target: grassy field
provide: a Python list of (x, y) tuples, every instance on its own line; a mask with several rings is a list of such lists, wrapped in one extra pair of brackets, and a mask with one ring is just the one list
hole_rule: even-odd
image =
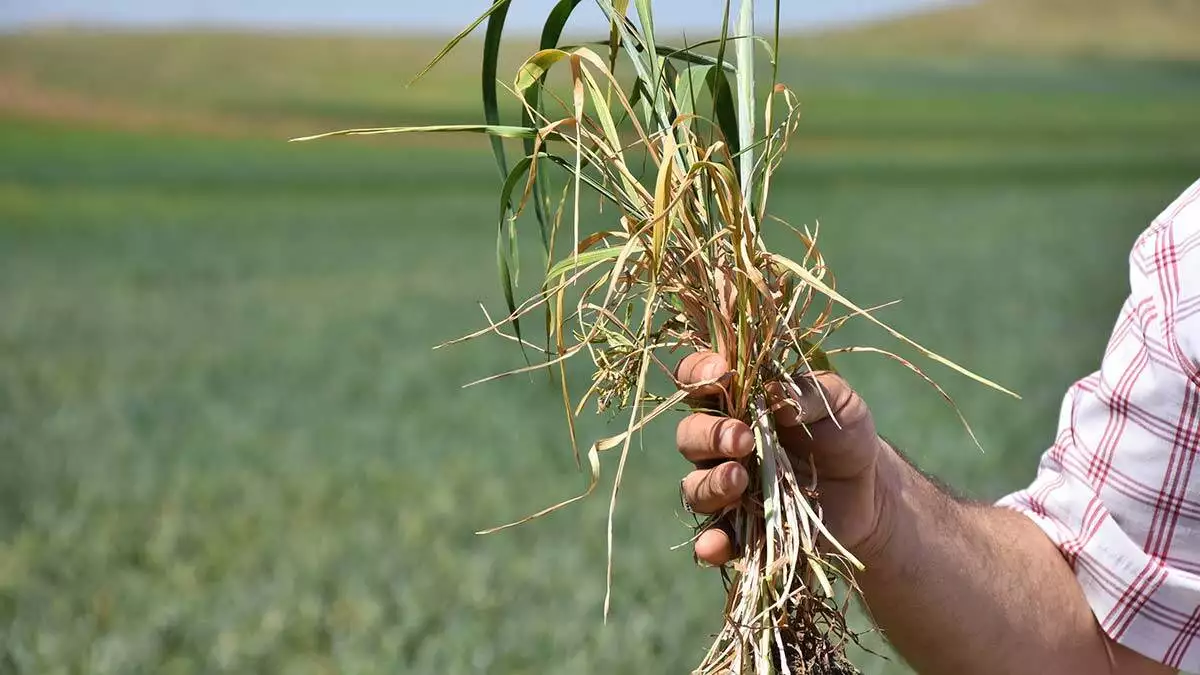
[[(492, 247), (496, 176), (483, 142), (434, 147), (427, 140), (287, 146), (276, 139), (298, 126), (473, 116), (470, 97), (433, 92), (410, 99), (389, 84), (414, 69), (377, 63), (349, 78), (306, 71), (304, 42), (201, 35), (179, 74), (152, 57), (170, 38), (17, 36), (0, 39), (2, 74), (37, 94), (96, 105), (51, 121), (13, 99), (0, 120), (0, 632), (0, 673), (679, 673), (696, 663), (719, 621), (722, 593), (715, 573), (694, 568), (687, 550), (669, 551), (690, 533), (679, 512), (671, 421), (649, 430), (631, 462), (618, 511), (615, 604), (609, 626), (601, 625), (605, 503), (602, 497), (525, 528), (482, 539), (471, 533), (566, 497), (585, 483), (571, 461), (557, 391), (543, 378), (513, 379), (462, 391), (460, 383), (522, 363), (508, 342), (486, 341), (434, 352), (430, 346), (481, 324), (476, 300), (497, 306)], [(825, 250), (846, 292), (866, 304), (902, 298), (886, 315), (915, 338), (1026, 395), (1016, 403), (935, 370), (975, 424), (988, 453), (979, 455), (937, 396), (896, 366), (861, 355), (838, 363), (874, 406), (882, 428), (924, 466), (976, 498), (991, 499), (1026, 482), (1051, 436), (1064, 387), (1094, 368), (1125, 290), (1127, 247), (1155, 214), (1200, 173), (1200, 68), (1186, 62), (1048, 59), (1037, 61), (991, 57), (952, 61), (868, 59), (788, 63), (809, 112), (794, 156), (779, 176), (773, 211), (795, 223), (821, 221)], [(230, 69), (234, 41), (291, 68)], [(166, 70), (135, 78), (115, 74), (137, 56)], [(329, 60), (357, 64), (352, 40), (338, 39)], [(852, 326), (845, 341), (888, 344), (877, 332)], [(867, 673), (903, 673), (900, 664), (863, 657)], [(132, 110), (159, 122), (138, 131), (116, 119)]]

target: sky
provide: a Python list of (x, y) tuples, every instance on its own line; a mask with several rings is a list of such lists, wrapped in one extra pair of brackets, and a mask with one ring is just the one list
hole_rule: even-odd
[[(37, 24), (88, 23), (145, 26), (209, 25), (222, 27), (391, 31), (446, 30), (463, 27), (490, 5), (489, 0), (0, 0), (0, 27), (10, 30)], [(788, 27), (799, 28), (849, 23), (925, 7), (949, 4), (954, 0), (782, 0), (782, 20)], [(724, 5), (724, 0), (653, 0), (657, 24), (669, 29), (712, 28)], [(554, 0), (514, 0), (507, 19), (510, 26), (528, 30), (537, 30)], [(586, 1), (588, 12), (572, 17), (572, 27), (586, 28), (604, 25), (598, 10)]]

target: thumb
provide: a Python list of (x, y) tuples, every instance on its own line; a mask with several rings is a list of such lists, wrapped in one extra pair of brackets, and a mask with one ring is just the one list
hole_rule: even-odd
[(829, 478), (850, 478), (859, 473), (874, 461), (878, 448), (878, 437), (871, 413), (866, 403), (841, 376), (831, 372), (822, 371), (797, 376), (789, 382), (776, 383), (768, 389), (777, 407), (775, 415), (777, 433), (785, 448), (804, 464), (812, 463), (820, 475)]

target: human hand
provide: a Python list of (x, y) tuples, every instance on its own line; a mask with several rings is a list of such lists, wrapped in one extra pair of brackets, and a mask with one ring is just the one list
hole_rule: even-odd
[[(797, 472), (807, 477), (815, 468), (820, 503), (827, 528), (839, 542), (861, 558), (868, 557), (886, 538), (884, 503), (893, 484), (895, 452), (878, 435), (868, 407), (840, 376), (829, 372), (797, 378), (792, 398), (796, 406), (782, 405), (775, 412), (775, 429)], [(754, 434), (744, 421), (706, 413), (692, 413), (678, 424), (676, 441), (679, 452), (697, 467), (682, 480), (683, 497), (694, 512), (711, 515), (739, 502), (750, 482), (746, 467), (739, 461), (754, 453)], [(683, 359), (675, 372), (680, 385), (689, 386), (719, 378), (729, 370), (724, 358), (714, 352), (697, 352)], [(737, 555), (728, 533), (717, 526), (702, 532), (694, 543), (696, 556), (707, 563), (723, 566)], [(719, 395), (721, 384), (700, 386), (696, 397)], [(767, 388), (780, 401), (786, 394), (780, 382)]]

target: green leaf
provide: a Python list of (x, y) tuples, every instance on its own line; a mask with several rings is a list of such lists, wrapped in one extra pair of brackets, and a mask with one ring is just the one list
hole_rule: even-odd
[(479, 133), (506, 138), (537, 138), (537, 129), (530, 127), (507, 126), (501, 125), (477, 125), (435, 125), (431, 126), (364, 128), (340, 130), (302, 137), (293, 138), (288, 142), (303, 142), (337, 136), (362, 136), (413, 133)]
[[(649, 98), (644, 81), (640, 78), (636, 78), (632, 86), (632, 93), (629, 98), (629, 105), (631, 109), (639, 104), (638, 103)], [(629, 111), (624, 111), (620, 120), (620, 124), (624, 124), (629, 118)]]
[(655, 34), (650, 0), (634, 0), (641, 29), (640, 43), (630, 42), (631, 49), (646, 56), (645, 61), (647, 70), (646, 81), (650, 86), (648, 90), (651, 96), (648, 101), (646, 114), (648, 126), (652, 126), (651, 110), (659, 116), (662, 130), (669, 128), (671, 121), (666, 111), (667, 103), (661, 94), (665, 83), (661, 65), (662, 59), (655, 52)]
[(466, 28), (449, 41), (427, 65), (410, 80), (409, 85), (415, 82), (425, 75), (464, 39), (486, 19), (494, 13), (501, 10), (506, 11), (511, 0), (497, 0), (493, 5)]
[(689, 48), (678, 48), (665, 45), (656, 45), (655, 50), (658, 56), (671, 60), (697, 65), (720, 66), (721, 68), (730, 72), (735, 72), (735, 67), (731, 63), (719, 61), (714, 57), (694, 51), (694, 46)]
[(768, 46), (768, 52), (770, 55), (772, 70), (771, 91), (779, 81), (779, 61), (776, 55), (778, 53), (780, 42), (781, 20), (781, 0), (775, 0), (774, 15), (774, 25), (773, 48)]
[[(535, 157), (533, 169), (535, 173), (532, 194), (535, 215), (542, 243), (546, 266), (550, 266), (553, 244), (553, 232), (554, 226), (551, 220), (551, 207), (546, 180), (540, 171), (540, 159)], [(575, 9), (582, 0), (559, 0), (549, 14), (543, 26), (539, 42), (539, 49), (552, 49), (557, 47), (566, 24)], [(531, 87), (525, 99), (529, 108), (540, 111), (540, 93), (544, 80), (535, 87)], [(528, 126), (533, 126), (533, 120), (526, 106), (522, 106), (522, 123)], [(545, 309), (546, 334), (549, 339), (552, 316), (551, 308), (547, 305)], [(533, 155), (535, 148), (533, 139), (523, 141), (526, 155)]]
[[(725, 70), (736, 73), (736, 66), (722, 59), (708, 56), (694, 50), (702, 47), (712, 45), (720, 45), (724, 42), (736, 42), (745, 38), (737, 36), (727, 36), (723, 38), (715, 38), (692, 43), (689, 47), (674, 49), (667, 46), (661, 46), (655, 47), (661, 55), (678, 60), (689, 61), (705, 65), (722, 65)], [(771, 42), (759, 35), (753, 35), (747, 38), (758, 43), (767, 53), (774, 62), (776, 50), (772, 47)]]
[[(558, 42), (567, 22), (575, 8), (583, 0), (559, 0), (550, 13), (543, 27), (539, 43), (539, 51), (559, 48)], [(526, 94), (526, 101), (535, 109), (539, 108), (540, 88), (530, 87)], [(522, 121), (528, 126), (534, 126), (526, 110)], [(532, 144), (526, 146), (527, 154), (533, 153)]]
[[(543, 26), (538, 48), (542, 50), (556, 48), (565, 26), (574, 10), (582, 0), (559, 0), (549, 14)], [(535, 176), (533, 188), (533, 197), (536, 216), (546, 258), (546, 264), (549, 264), (551, 252), (550, 219), (546, 183), (539, 171)], [(540, 110), (540, 94), (543, 81), (536, 87), (531, 87), (525, 98), (527, 105), (536, 110)], [(522, 111), (522, 124), (526, 126), (534, 126), (533, 119), (524, 105)], [(533, 155), (535, 144), (532, 139), (525, 139), (524, 144), (525, 155)], [(540, 161), (534, 158), (535, 165)]]
[(613, 11), (610, 16), (609, 55), (609, 70), (615, 74), (617, 65), (617, 58), (622, 42), (621, 32), (618, 26), (618, 20), (623, 23), (628, 12), (629, 0), (613, 0)]
[[(643, 44), (638, 47), (645, 48), (653, 48), (656, 44), (653, 17), (650, 0), (635, 0), (635, 4), (638, 18), (641, 28)], [(658, 73), (654, 67), (655, 63), (655, 59), (648, 59), (648, 63), (651, 64), (651, 78), (648, 80), (656, 85), (652, 90), (657, 90), (657, 84), (659, 84)]]
[(541, 49), (553, 48), (558, 46), (558, 42), (567, 21), (575, 8), (583, 0), (560, 0), (551, 11), (543, 27), (539, 44)]
[(805, 358), (812, 371), (823, 371), (836, 372), (826, 352), (817, 345), (808, 340), (801, 338), (799, 341), (800, 346), (805, 352)]
[(725, 0), (724, 7), (724, 11), (722, 15), (722, 24), (719, 36), (716, 40), (718, 47), (716, 58), (719, 62), (725, 62), (725, 54), (728, 41), (733, 38), (729, 35), (729, 22), (730, 0)]
[[(602, 183), (587, 173), (581, 173), (582, 182), (627, 212), (634, 213), (640, 211), (641, 207), (630, 203), (610, 190)], [(575, 170), (575, 163), (557, 155), (548, 154), (543, 156), (573, 175)]]
[(737, 85), (739, 144), (742, 149), (742, 156), (739, 164), (741, 187), (744, 199), (747, 204), (753, 204), (754, 187), (753, 183), (755, 131), (755, 62), (753, 41), (747, 39), (754, 34), (754, 0), (741, 0), (737, 28), (738, 41), (735, 46), (737, 61)]
[(722, 133), (729, 148), (729, 155), (735, 158), (735, 162), (739, 161), (740, 143), (737, 115), (734, 106), (734, 98), (726, 74), (717, 66), (692, 66), (682, 72), (677, 81), (675, 94), (680, 114), (696, 114), (695, 105), (702, 90), (707, 90), (712, 99), (715, 121)]
[[(668, 59), (698, 65), (720, 65), (729, 72), (735, 72), (735, 66), (727, 62), (719, 62), (715, 57), (693, 51), (695, 46), (687, 48), (679, 48), (663, 45), (655, 45), (655, 54)], [(573, 45), (567, 45), (560, 47), (568, 51), (578, 46), (601, 46), (610, 44), (606, 41), (592, 41)], [(645, 50), (639, 45), (637, 49), (641, 52)]]
[[(483, 107), (485, 122), (490, 125), (500, 125), (497, 89), (497, 73), (502, 34), (510, 2), (495, 7), (488, 19), (485, 38), (481, 77)], [(489, 140), (502, 178), (508, 173), (502, 137), (491, 136)]]
[[(594, 108), (607, 142), (610, 147), (617, 162), (621, 164), (626, 163), (618, 127), (607, 99), (598, 82), (587, 68), (582, 68), (582, 74)], [(620, 173), (620, 181), (627, 195), (636, 195), (636, 188), (632, 183), (632, 179), (624, 173)]]
[[(504, 297), (510, 316), (515, 312), (514, 282), (509, 263), (509, 253), (505, 249), (504, 225), (502, 223), (498, 233), (497, 246), (497, 261), (501, 282)], [(512, 322), (516, 338), (521, 339), (520, 321), (518, 317), (513, 317)], [(528, 358), (523, 343), (519, 343), (527, 362)]]
[[(500, 194), (497, 248), (497, 260), (505, 302), (510, 316), (516, 312), (515, 293), (515, 278), (514, 269), (517, 264), (519, 254), (516, 241), (514, 220), (516, 215), (511, 194), (527, 175), (533, 159), (527, 156), (516, 163), (506, 177)], [(514, 316), (512, 322), (516, 338), (521, 339), (520, 321)], [(523, 354), (525, 348), (521, 342)]]
[[(505, 302), (510, 316), (516, 311), (515, 291), (519, 253), (515, 236), (515, 217), (519, 212), (523, 203), (513, 198), (514, 193), (526, 177), (534, 161), (547, 159), (573, 173), (575, 169), (573, 162), (556, 155), (540, 152), (535, 156), (527, 156), (516, 162), (508, 174), (500, 193), (497, 247), (497, 260)], [(582, 181), (616, 204), (622, 204), (621, 200), (604, 185), (587, 174), (581, 174)], [(520, 339), (522, 335), (519, 322), (515, 317), (512, 321), (515, 335)], [(548, 273), (547, 278), (554, 275)]]
[(551, 68), (560, 61), (569, 58), (570, 54), (564, 50), (556, 49), (545, 49), (538, 52), (528, 58), (520, 68), (514, 82), (514, 90), (524, 98), (531, 88), (539, 87), (541, 83)]
[[(656, 83), (657, 79), (653, 76), (655, 72), (655, 57), (651, 54), (652, 50), (642, 49), (642, 41), (628, 30), (623, 14), (618, 14), (611, 0), (596, 0), (598, 4), (620, 36), (621, 42), (635, 69), (637, 76), (649, 84)], [(645, 101), (647, 127), (658, 130), (670, 128), (671, 121), (666, 114), (665, 103), (661, 97), (653, 97)], [(651, 86), (648, 90), (652, 95), (656, 87)]]
[(569, 256), (555, 264), (549, 269), (546, 276), (548, 281), (564, 274), (577, 267), (584, 267), (598, 262), (616, 259), (625, 247), (618, 246), (610, 248), (591, 250)]

